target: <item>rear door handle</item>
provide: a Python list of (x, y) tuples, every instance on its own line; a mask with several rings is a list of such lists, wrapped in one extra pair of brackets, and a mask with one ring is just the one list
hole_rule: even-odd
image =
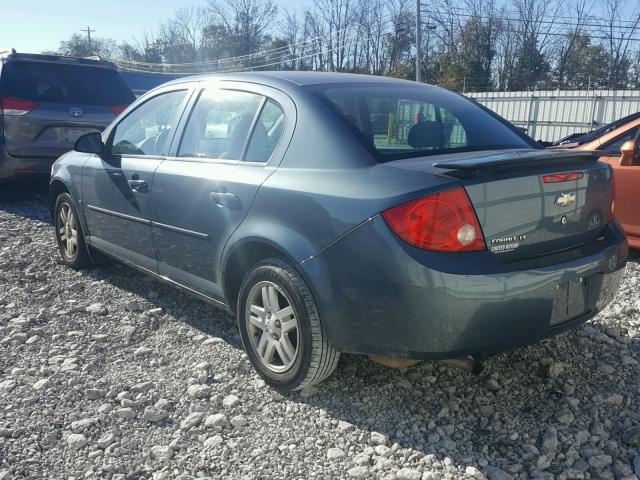
[(237, 204), (239, 201), (238, 197), (234, 193), (223, 191), (225, 192), (219, 192), (215, 191), (209, 193), (209, 197), (217, 206), (222, 207), (233, 205)]
[(140, 193), (147, 193), (149, 190), (147, 182), (138, 178), (134, 178), (138, 176), (135, 176), (128, 180), (128, 183), (132, 190), (133, 190)]

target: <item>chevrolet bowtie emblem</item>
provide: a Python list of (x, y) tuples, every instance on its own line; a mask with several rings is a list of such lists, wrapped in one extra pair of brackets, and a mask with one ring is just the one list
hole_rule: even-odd
[(564, 207), (569, 206), (575, 204), (576, 200), (576, 194), (574, 193), (561, 193), (561, 194), (557, 196), (554, 203), (558, 206)]

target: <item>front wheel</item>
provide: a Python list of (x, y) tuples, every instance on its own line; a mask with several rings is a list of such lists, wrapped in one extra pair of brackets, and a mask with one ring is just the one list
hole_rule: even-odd
[(320, 382), (326, 378), (335, 370), (340, 354), (332, 348), (321, 323), (318, 311), (309, 288), (293, 267), (280, 259), (271, 259), (258, 263), (246, 276), (241, 286), (238, 302), (238, 320), (240, 333), (246, 353), (257, 372), (273, 387), (285, 390), (298, 390)]
[(63, 261), (69, 266), (76, 269), (84, 268), (92, 264), (91, 258), (89, 254), (77, 213), (72, 197), (68, 193), (64, 193), (57, 196), (54, 213), (54, 220), (55, 234), (60, 253)]

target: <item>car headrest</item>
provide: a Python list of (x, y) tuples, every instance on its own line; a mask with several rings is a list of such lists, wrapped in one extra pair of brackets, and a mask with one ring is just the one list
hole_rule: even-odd
[(440, 122), (432, 121), (420, 121), (411, 128), (408, 135), (407, 141), (410, 146), (416, 148), (442, 148), (444, 138), (442, 125)]

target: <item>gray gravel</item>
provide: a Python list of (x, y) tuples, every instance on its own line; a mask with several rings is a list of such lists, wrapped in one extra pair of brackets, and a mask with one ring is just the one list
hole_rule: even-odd
[(421, 364), (405, 370), (390, 370), (354, 356), (344, 356), (334, 376), (316, 388), (284, 397), (261, 382), (244, 356), (232, 317), (117, 264), (76, 272), (60, 265), (42, 196), (16, 191), (0, 196), (0, 478), (110, 478), (114, 479), (263, 478), (377, 478), (407, 480), (487, 479), (506, 480), (537, 478), (547, 480), (620, 479), (637, 480), (640, 473), (640, 273), (637, 256), (629, 265), (624, 285), (610, 308), (587, 325), (561, 336), (493, 358), (477, 378), (438, 362)]

